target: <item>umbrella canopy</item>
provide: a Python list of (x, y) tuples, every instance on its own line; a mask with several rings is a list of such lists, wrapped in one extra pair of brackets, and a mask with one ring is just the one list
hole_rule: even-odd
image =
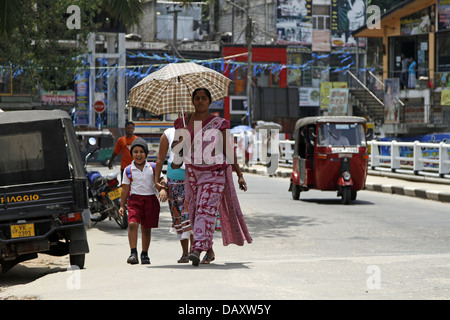
[(252, 128), (246, 125), (239, 125), (234, 127), (230, 130), (231, 135), (232, 134), (237, 134), (247, 131), (252, 130)]
[(129, 101), (130, 106), (144, 109), (149, 111), (156, 115), (181, 112), (193, 112), (194, 108), (191, 98), (193, 91), (198, 88), (205, 88), (210, 91), (212, 98), (212, 102), (228, 96), (228, 90), (231, 80), (216, 71), (189, 61), (188, 63), (172, 63), (152, 73), (143, 79), (130, 90)]
[(282, 128), (282, 126), (280, 124), (273, 122), (257, 121), (257, 123), (255, 127), (256, 130), (266, 129), (267, 130), (274, 129), (281, 130)]

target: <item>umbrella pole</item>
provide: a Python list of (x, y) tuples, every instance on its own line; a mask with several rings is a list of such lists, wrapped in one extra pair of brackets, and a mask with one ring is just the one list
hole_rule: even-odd
[(183, 104), (181, 104), (181, 110), (183, 122), (183, 126), (185, 127), (186, 126), (184, 112)]
[[(180, 99), (181, 103), (181, 110), (183, 122), (183, 126), (186, 127), (185, 118), (183, 104), (183, 100), (182, 98)], [(177, 79), (179, 84), (181, 83), (180, 76), (178, 76)]]

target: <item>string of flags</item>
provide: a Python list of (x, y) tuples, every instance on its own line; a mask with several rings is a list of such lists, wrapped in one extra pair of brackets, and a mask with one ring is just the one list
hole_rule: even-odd
[[(167, 54), (159, 55), (155, 53), (150, 54), (141, 52), (125, 52), (129, 61), (138, 60), (149, 60), (149, 64), (119, 66), (116, 64), (110, 65), (107, 58), (97, 58), (98, 66), (90, 66), (83, 60), (85, 67), (82, 69), (95, 70), (95, 78), (108, 78), (113, 75), (123, 77), (128, 77), (140, 79), (170, 63), (190, 62), (194, 62), (222, 73), (227, 73), (232, 74), (239, 69), (246, 70), (248, 66), (247, 61), (236, 61), (237, 57), (247, 56), (247, 52), (230, 56), (204, 60), (192, 59), (181, 59)], [(321, 54), (311, 53), (311, 59), (302, 64), (288, 64), (257, 62), (252, 62), (254, 76), (269, 71), (278, 77), (281, 71), (285, 69), (303, 71), (314, 68), (321, 72), (337, 73), (341, 72), (345, 74), (355, 63), (351, 52), (340, 51), (319, 55)], [(9, 76), (15, 78), (22, 74), (27, 72), (27, 69), (19, 66), (8, 66), (0, 65), (0, 77)], [(325, 66), (320, 67), (315, 65), (316, 61), (324, 60), (330, 57), (330, 55), (337, 55), (340, 66)], [(358, 72), (373, 71), (376, 68), (361, 68)], [(67, 70), (67, 74), (75, 74), (80, 70)]]

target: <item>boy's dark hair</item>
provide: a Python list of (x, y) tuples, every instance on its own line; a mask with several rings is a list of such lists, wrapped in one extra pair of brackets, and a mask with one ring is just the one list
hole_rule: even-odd
[(212, 102), (212, 98), (211, 94), (209, 90), (205, 88), (198, 88), (196, 89), (195, 89), (192, 95), (192, 103), (194, 100), (194, 98), (197, 92), (200, 91), (204, 91), (206, 95), (209, 99), (210, 103)]
[(131, 125), (135, 126), (134, 122), (130, 121), (128, 121), (125, 123), (125, 128), (127, 125)]

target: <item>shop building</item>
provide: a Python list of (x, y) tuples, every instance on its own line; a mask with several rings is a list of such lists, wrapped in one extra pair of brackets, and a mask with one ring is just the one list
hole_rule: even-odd
[[(381, 15), (379, 19), (369, 16), (367, 24), (351, 33), (356, 38), (378, 38), (383, 40), (380, 50), (382, 57), (382, 71), (381, 75), (384, 93), (384, 120), (380, 130), (389, 136), (428, 134), (438, 132), (450, 132), (450, 102), (447, 97), (450, 91), (450, 0), (407, 0)], [(409, 63), (408, 71), (402, 70), (402, 63), (406, 69), (406, 63)], [(412, 70), (410, 62), (414, 60), (415, 70)]]
[[(242, 80), (243, 84), (235, 87), (244, 89), (237, 92), (233, 86), (231, 94), (237, 96), (224, 101), (224, 112), (237, 120), (240, 111), (243, 119), (243, 124), (247, 124), (245, 113), (253, 112), (252, 121), (260, 120), (275, 121), (283, 125), (284, 132), (293, 132), (292, 124), (300, 117), (311, 116), (328, 113), (327, 98), (322, 99), (321, 93), (323, 86), (341, 88), (343, 82), (349, 88), (353, 78), (349, 75), (350, 71), (359, 78), (358, 70), (365, 67), (366, 39), (356, 39), (350, 33), (365, 23), (365, 0), (297, 0), (293, 1), (277, 0), (234, 1), (235, 6), (224, 0), (218, 1), (221, 11), (218, 21), (218, 30), (226, 41), (222, 48), (222, 56), (228, 56), (233, 53), (247, 52), (249, 35), (253, 44), (252, 55), (252, 71), (251, 110), (238, 110), (233, 104), (240, 98), (244, 107), (248, 96), (246, 68), (231, 70), (238, 73), (226, 72), (233, 79)], [(248, 55), (232, 61), (246, 63)], [(353, 104), (349, 103), (348, 114), (353, 114)]]

